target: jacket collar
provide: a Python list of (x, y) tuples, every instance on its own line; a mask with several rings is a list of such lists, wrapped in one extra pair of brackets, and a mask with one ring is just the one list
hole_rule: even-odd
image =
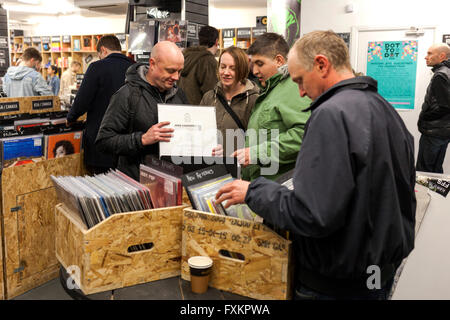
[(356, 77), (338, 82), (323, 93), (314, 101), (311, 103), (310, 107), (304, 110), (305, 112), (314, 110), (331, 97), (336, 93), (342, 90), (353, 89), (365, 90), (366, 89), (377, 91), (377, 81), (371, 77), (365, 76)]
[(435, 72), (440, 68), (444, 66), (450, 68), (450, 59), (448, 59), (432, 67), (432, 71)]

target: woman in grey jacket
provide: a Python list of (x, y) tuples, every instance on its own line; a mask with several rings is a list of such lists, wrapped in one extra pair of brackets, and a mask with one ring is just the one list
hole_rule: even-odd
[[(247, 79), (249, 72), (249, 65), (247, 56), (243, 50), (234, 46), (226, 49), (221, 53), (219, 60), (218, 72), (219, 80), (214, 89), (206, 92), (199, 105), (208, 106), (216, 106), (217, 129), (221, 132), (222, 136), (217, 143), (224, 148), (224, 155), (228, 156), (236, 150), (244, 147), (245, 137), (245, 132), (251, 112), (259, 93), (259, 89), (254, 83)], [(218, 151), (219, 154), (223, 151)]]

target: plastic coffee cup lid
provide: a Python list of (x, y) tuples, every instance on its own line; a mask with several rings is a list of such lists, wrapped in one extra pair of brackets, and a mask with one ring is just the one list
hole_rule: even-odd
[(189, 258), (188, 261), (189, 266), (195, 268), (202, 268), (200, 269), (206, 268), (204, 269), (211, 267), (213, 263), (213, 260), (210, 258), (206, 256), (196, 256)]

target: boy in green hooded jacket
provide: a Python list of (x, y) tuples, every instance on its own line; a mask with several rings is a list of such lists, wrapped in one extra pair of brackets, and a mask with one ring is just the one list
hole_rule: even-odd
[(284, 173), (294, 168), (296, 160), (302, 141), (306, 123), (311, 112), (303, 112), (312, 103), (308, 97), (301, 98), (297, 86), (291, 79), (287, 69), (287, 58), (289, 47), (283, 37), (274, 33), (267, 33), (262, 35), (252, 44), (247, 53), (251, 58), (251, 67), (254, 75), (259, 79), (261, 91), (250, 116), (244, 149), (237, 150), (232, 156), (236, 156), (243, 167), (242, 172), (242, 179), (251, 181), (261, 176), (274, 180)]

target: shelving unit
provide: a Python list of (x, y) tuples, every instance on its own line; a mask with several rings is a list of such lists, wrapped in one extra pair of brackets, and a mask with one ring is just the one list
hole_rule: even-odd
[[(61, 69), (61, 73), (68, 69), (72, 61), (79, 61), (83, 68), (83, 72), (85, 72), (90, 62), (97, 60), (96, 46), (100, 38), (107, 34), (95, 35), (82, 35), (42, 36), (36, 36), (30, 37), (18, 36), (13, 38), (11, 48), (11, 65), (15, 65), (22, 55), (24, 50), (29, 47), (35, 47), (41, 52), (43, 60), (41, 66), (41, 73), (45, 80), (47, 77), (47, 69), (46, 65), (50, 62), (51, 64), (56, 65)], [(126, 54), (128, 46), (128, 35), (122, 34), (115, 34), (121, 42), (122, 46), (122, 51)]]
[(267, 32), (266, 27), (256, 27), (252, 28), (228, 28), (219, 30), (219, 49), (222, 50), (228, 47), (233, 45), (241, 48), (245, 50), (249, 48), (252, 43), (256, 40), (256, 38), (262, 34)]

